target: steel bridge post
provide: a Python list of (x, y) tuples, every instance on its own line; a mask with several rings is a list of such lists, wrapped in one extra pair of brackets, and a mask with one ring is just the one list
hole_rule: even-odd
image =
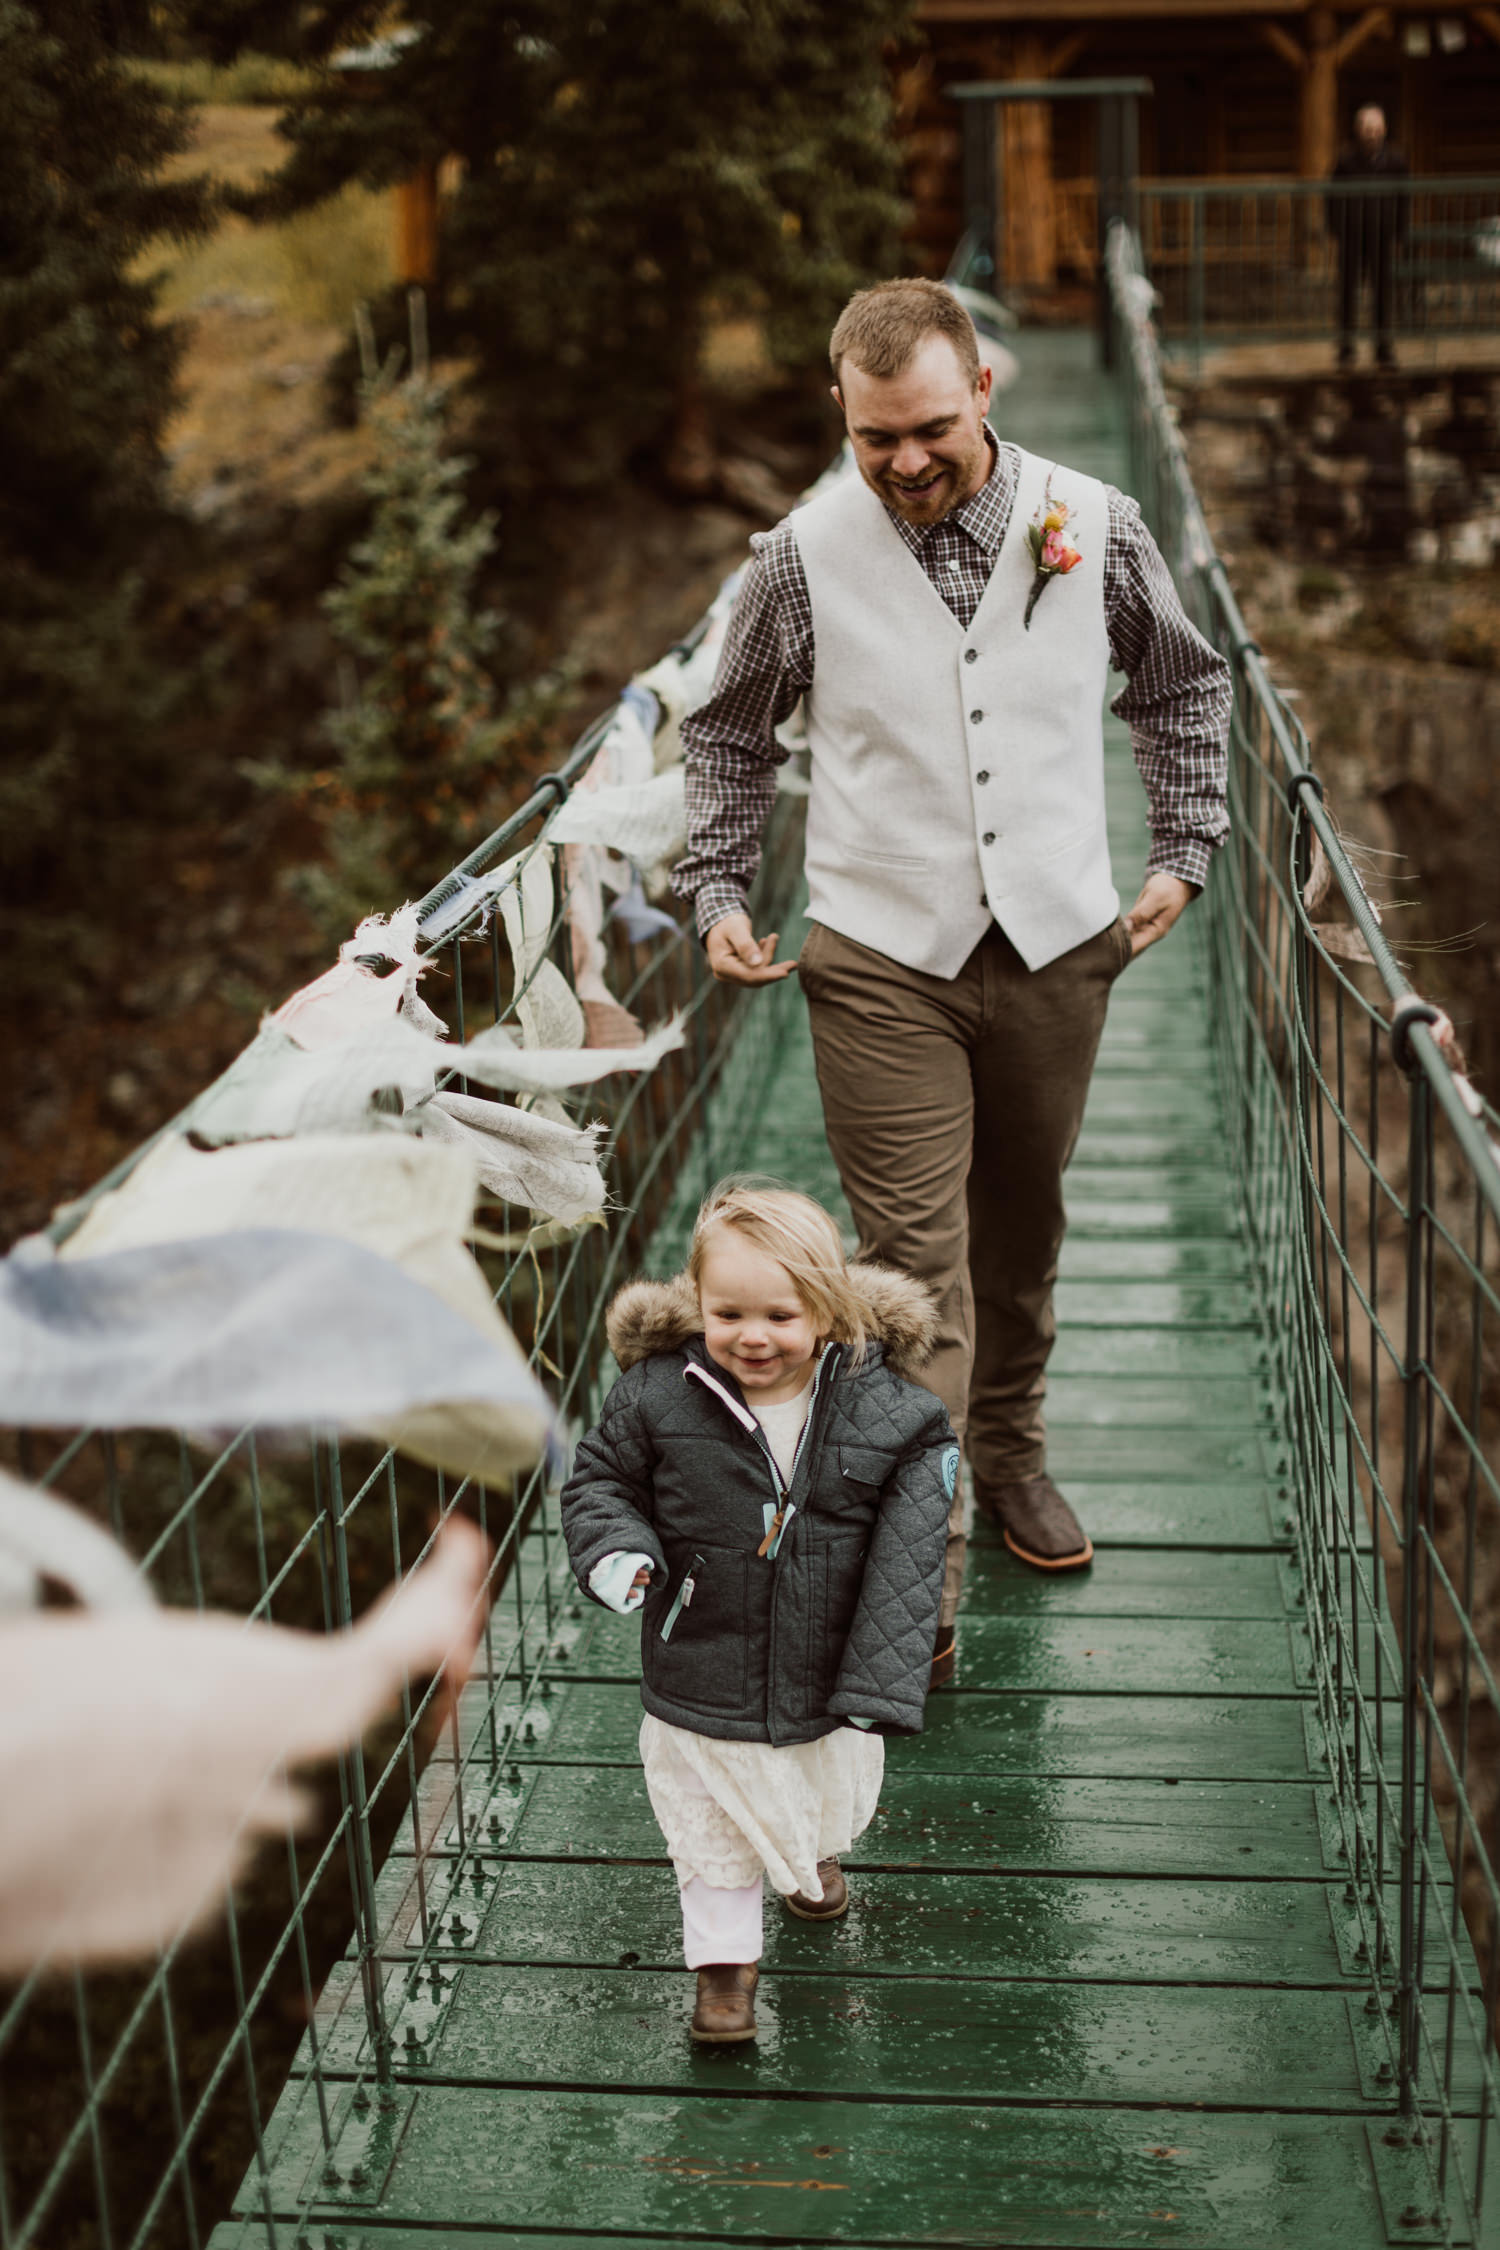
[(1420, 1969), (1417, 1921), (1418, 1749), (1422, 1675), (1421, 1614), (1418, 1562), (1424, 1454), (1424, 1393), (1430, 1149), (1430, 1088), (1424, 1073), (1409, 1075), (1406, 1292), (1403, 1365), (1402, 1494), (1402, 1683), (1403, 1725), (1400, 1774), (1399, 1956), (1397, 2006), (1399, 2043), (1398, 2074), (1400, 2109), (1407, 2116), (1416, 2110), (1418, 1999)]
[[(367, 2028), (378, 2084), (383, 2090), (391, 2085), (393, 2044), (385, 2010), (380, 1971), (375, 1873), (370, 1837), (369, 1805), (362, 1743), (357, 1741), (341, 1756), (340, 1765), (346, 1779), (349, 1818), (349, 1853), (359, 1961)], [(326, 1504), (334, 1567), (334, 1585), (340, 1630), (352, 1624), (351, 1584), (338, 1441), (330, 1438), (326, 1447), (328, 1478)]]
[(997, 202), (998, 183), (995, 159), (996, 110), (993, 101), (970, 101), (962, 107), (962, 149), (964, 226), (974, 235), (980, 254), (974, 271), (981, 285), (999, 293)]

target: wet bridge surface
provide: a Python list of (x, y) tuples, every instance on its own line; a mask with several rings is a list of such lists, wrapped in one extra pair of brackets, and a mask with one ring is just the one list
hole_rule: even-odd
[[(955, 1689), (932, 1699), (922, 1737), (890, 1744), (881, 1810), (848, 1862), (854, 1905), (841, 1926), (809, 1928), (770, 1906), (754, 2048), (694, 2051), (673, 1884), (637, 1768), (636, 1626), (575, 1602), (554, 1525), (531, 1532), (519, 1574), (527, 1591), (550, 1575), (557, 1605), (525, 1653), (497, 1635), (502, 1672), (466, 1692), (463, 1740), (522, 1715), (519, 1758), (458, 1799), (450, 1751), (427, 1769), (425, 1909), (443, 1928), (412, 1993), (419, 1870), (408, 1825), (378, 1879), (396, 2067), (393, 2105), (353, 2102), (363, 2031), (354, 1964), (325, 1991), (320, 2039), (338, 2146), (326, 2170), (313, 2079), (293, 2077), (266, 2137), (275, 2207), (293, 2217), (323, 2174), (301, 2241), (351, 2250), (502, 2250), (609, 2243), (972, 2244), (1364, 2250), (1402, 2236), (1399, 2175), (1379, 2154), (1392, 2109), (1325, 1782), (1281, 1441), (1221, 1138), (1201, 978), (1189, 925), (1117, 985), (1076, 1165), (1050, 1392), (1051, 1460), (1098, 1546), (1092, 1570), (1050, 1582), (1016, 1564), (982, 1527), (973, 1542)], [(997, 419), (1030, 446), (1124, 482), (1113, 395), (1082, 338), (1033, 337)], [(837, 1204), (799, 995), (783, 986), (758, 1002), (784, 1019), (773, 1097), (747, 1135), (744, 1091), (717, 1125), (739, 1162), (779, 1173)], [(1144, 858), (1143, 802), (1122, 728), (1109, 724), (1110, 798), (1115, 865), (1128, 898)], [(257, 2240), (258, 2193), (249, 2195), (217, 2244)]]

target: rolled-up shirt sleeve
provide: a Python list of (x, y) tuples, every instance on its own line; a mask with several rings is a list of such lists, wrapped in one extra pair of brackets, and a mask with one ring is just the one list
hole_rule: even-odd
[(1111, 489), (1106, 618), (1113, 662), (1128, 681), (1110, 708), (1129, 727), (1136, 764), (1147, 795), (1151, 845), (1144, 873), (1166, 872), (1201, 889), (1206, 880), (1212, 853), (1228, 837), (1227, 746), (1233, 682), (1228, 661), (1200, 634), (1187, 617), (1163, 557), (1141, 519), (1138, 503)]
[(710, 698), (682, 722), (688, 849), (671, 876), (675, 894), (693, 902), (699, 936), (728, 914), (746, 912), (749, 890), (760, 862), (763, 832), (775, 797), (777, 769), (787, 756), (774, 731), (789, 717), (812, 678), (811, 611), (800, 556), (785, 524), (757, 538), (731, 613)]

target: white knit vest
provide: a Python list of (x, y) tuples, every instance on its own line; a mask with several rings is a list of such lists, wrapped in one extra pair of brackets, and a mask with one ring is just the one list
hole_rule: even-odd
[[(1018, 488), (1004, 539), (974, 621), (965, 632), (862, 479), (849, 476), (790, 518), (812, 600), (815, 676), (805, 704), (812, 761), (806, 847), (811, 919), (914, 969), (948, 979), (957, 974), (994, 917), (1031, 969), (1038, 968), (1107, 927), (1120, 909), (1109, 866), (1102, 754), (1102, 708), (1110, 658), (1102, 597), (1108, 499), (1098, 481), (1022, 452)], [(1051, 475), (1051, 496), (1071, 509), (1065, 537), (1083, 556), (1072, 571), (1049, 580), (1027, 630), (1022, 623), (1034, 572), (1025, 532), (1041, 506)]]

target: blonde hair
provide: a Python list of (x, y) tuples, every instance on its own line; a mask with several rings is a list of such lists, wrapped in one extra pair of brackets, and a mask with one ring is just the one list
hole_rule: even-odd
[(835, 383), (841, 383), (842, 360), (847, 356), (866, 374), (879, 380), (903, 373), (929, 335), (944, 334), (952, 344), (964, 376), (971, 385), (979, 384), (981, 368), (976, 331), (968, 311), (946, 286), (927, 279), (911, 277), (885, 281), (855, 294), (844, 308), (831, 334), (829, 352)]
[(713, 1234), (726, 1227), (734, 1231), (785, 1269), (797, 1295), (823, 1337), (849, 1345), (852, 1365), (863, 1362), (870, 1333), (863, 1302), (852, 1283), (840, 1233), (830, 1214), (813, 1199), (774, 1180), (742, 1176), (721, 1181), (704, 1200), (695, 1223), (688, 1261), (689, 1278), (701, 1296), (701, 1269)]

